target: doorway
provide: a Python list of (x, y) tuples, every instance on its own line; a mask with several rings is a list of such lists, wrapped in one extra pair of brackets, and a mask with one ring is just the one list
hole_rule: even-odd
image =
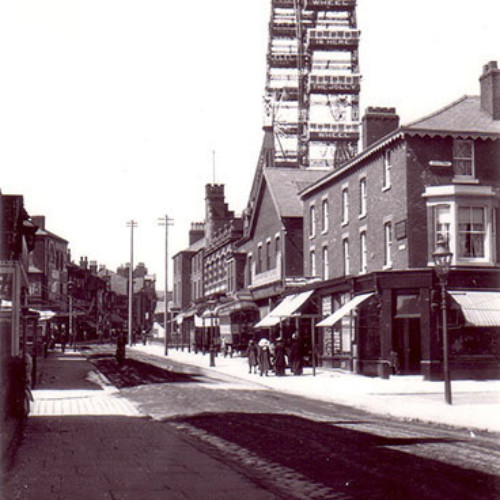
[(420, 318), (397, 318), (394, 320), (393, 341), (393, 349), (398, 353), (400, 362), (400, 369), (402, 374), (420, 374), (421, 348)]

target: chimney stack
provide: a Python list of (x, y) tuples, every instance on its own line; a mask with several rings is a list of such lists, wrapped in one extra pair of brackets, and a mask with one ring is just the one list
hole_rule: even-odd
[(45, 230), (45, 216), (36, 215), (31, 217), (32, 222), (40, 229), (43, 230)]
[(363, 141), (363, 151), (371, 145), (390, 133), (396, 130), (399, 126), (399, 118), (394, 107), (368, 107), (362, 119)]
[(483, 67), (483, 73), (479, 79), (480, 83), (480, 88), (481, 108), (485, 111), (495, 120), (500, 119), (500, 70), (497, 65), (497, 61), (491, 61)]
[(200, 222), (196, 223), (191, 223), (191, 228), (189, 232), (189, 243), (190, 247), (192, 245), (204, 237), (204, 223)]

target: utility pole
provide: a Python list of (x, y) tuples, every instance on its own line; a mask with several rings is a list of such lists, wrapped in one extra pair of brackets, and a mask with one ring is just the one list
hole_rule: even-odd
[(130, 227), (130, 254), (129, 277), (129, 284), (128, 288), (129, 293), (128, 308), (128, 340), (129, 346), (132, 346), (133, 334), (132, 336), (133, 308), (133, 245), (134, 240), (133, 237), (134, 228), (138, 225), (134, 220), (130, 220), (127, 224), (127, 227)]
[(168, 298), (167, 300), (168, 292), (168, 227), (173, 225), (174, 220), (169, 218), (167, 214), (162, 218), (158, 218), (158, 225), (165, 226), (165, 275), (164, 298), (165, 305), (164, 312), (164, 353), (166, 357), (168, 354), (169, 330), (170, 330), (169, 325)]

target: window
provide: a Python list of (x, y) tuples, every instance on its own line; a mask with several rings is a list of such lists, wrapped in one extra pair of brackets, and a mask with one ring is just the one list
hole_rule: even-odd
[(485, 212), (484, 207), (462, 206), (458, 208), (458, 258), (485, 258), (485, 238), (486, 234), (485, 227)]
[(392, 254), (391, 256), (392, 248), (392, 226), (391, 222), (386, 222), (384, 225), (384, 267), (390, 267), (392, 264)]
[(309, 233), (310, 237), (314, 237), (315, 235), (315, 206), (311, 204), (309, 211), (309, 221), (310, 229)]
[(391, 184), (391, 164), (392, 160), (391, 155), (391, 151), (386, 151), (384, 152), (383, 159), (383, 189), (387, 189), (390, 188)]
[(450, 236), (451, 219), (450, 206), (448, 205), (438, 205), (435, 209), (435, 239), (436, 243), (441, 237), (449, 246)]
[(360, 201), (359, 210), (359, 215), (361, 216), (365, 216), (367, 211), (367, 191), (366, 178), (362, 178), (359, 182), (359, 197)]
[(272, 242), (268, 241), (266, 243), (266, 253), (265, 257), (266, 261), (266, 270), (270, 270), (271, 268), (271, 243)]
[(454, 175), (458, 177), (474, 177), (474, 144), (472, 140), (454, 140), (453, 145), (453, 167)]
[(279, 264), (280, 248), (280, 240), (279, 236), (276, 236), (275, 241), (275, 267), (277, 268)]
[(366, 231), (364, 231), (360, 233), (360, 273), (363, 274), (367, 272), (367, 250)]
[(249, 255), (248, 258), (248, 280), (248, 285), (251, 285), (252, 283), (252, 270), (253, 260), (251, 255)]
[(322, 279), (326, 280), (329, 279), (329, 269), (328, 252), (328, 248), (329, 247), (325, 246), (322, 249)]
[(316, 276), (316, 261), (315, 252), (316, 251), (312, 250), (310, 252), (310, 275), (312, 276)]
[(329, 219), (329, 210), (328, 199), (327, 201), (326, 199), (322, 201), (322, 232), (326, 232), (328, 231)]
[(343, 259), (344, 275), (348, 275), (350, 272), (349, 250), (349, 243), (348, 238), (344, 238), (342, 241)]
[(258, 274), (262, 272), (262, 245), (261, 243), (258, 247), (257, 254), (256, 273)]
[(349, 203), (348, 196), (348, 188), (344, 188), (342, 191), (342, 224), (347, 224), (348, 222)]

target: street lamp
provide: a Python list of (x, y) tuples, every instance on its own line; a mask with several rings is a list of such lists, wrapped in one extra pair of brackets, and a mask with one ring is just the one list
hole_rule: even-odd
[(442, 331), (443, 339), (443, 373), (445, 388), (445, 399), (447, 404), (452, 404), (451, 382), (450, 377), (449, 357), (447, 323), (446, 290), (447, 279), (450, 269), (451, 262), (453, 254), (448, 249), (447, 241), (442, 236), (437, 238), (436, 249), (432, 255), (435, 266), (436, 273), (440, 282), (441, 290)]

